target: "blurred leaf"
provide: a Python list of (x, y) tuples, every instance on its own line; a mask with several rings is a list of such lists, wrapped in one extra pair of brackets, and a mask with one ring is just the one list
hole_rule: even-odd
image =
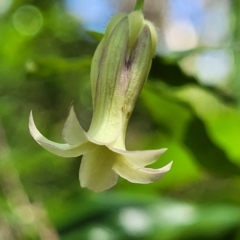
[(204, 125), (200, 119), (196, 117), (189, 125), (185, 140), (185, 143), (190, 149), (195, 156), (199, 163), (212, 173), (222, 176), (227, 177), (236, 175), (240, 176), (240, 170), (239, 166), (229, 161), (224, 151), (218, 147), (210, 140)]
[[(187, 75), (180, 67), (177, 61), (177, 59), (171, 58), (165, 58), (157, 56), (153, 59), (152, 65), (149, 76), (150, 77), (149, 81), (157, 82), (160, 80), (166, 84), (171, 86), (178, 87), (184, 86), (190, 84), (193, 86), (195, 86), (203, 89), (207, 89), (218, 97), (224, 102), (229, 103), (235, 103), (236, 105), (236, 98), (230, 93), (227, 90), (221, 89), (216, 86), (201, 86), (196, 78), (192, 76)], [(195, 51), (196, 50), (191, 50), (191, 51)]]
[(87, 31), (87, 32), (92, 38), (98, 42), (100, 42), (102, 40), (103, 36), (103, 34), (95, 31)]
[(218, 96), (209, 91), (192, 85), (188, 85), (184, 87), (177, 89), (173, 94), (178, 97), (192, 107), (196, 114), (204, 123), (209, 136), (214, 143), (224, 150), (231, 160), (237, 163), (240, 163), (240, 136), (239, 138), (240, 130), (240, 115), (237, 109), (231, 104), (227, 104), (217, 97)]
[(240, 99), (240, 56), (239, 52), (240, 32), (240, 19), (239, 15), (240, 3), (238, 0), (233, 0), (232, 2), (233, 6), (232, 10), (232, 16), (234, 24), (233, 34), (234, 38), (234, 42), (232, 46), (234, 51), (233, 50), (234, 56), (234, 61), (235, 65), (234, 74), (231, 80), (230, 81), (231, 87), (232, 85), (232, 90), (237, 98), (239, 103)]
[(168, 135), (177, 139), (181, 139), (184, 133), (189, 121), (192, 117), (191, 111), (179, 101), (177, 101), (174, 97), (169, 95), (169, 88), (165, 85), (160, 82), (156, 83), (152, 83), (149, 81), (144, 87), (140, 97), (144, 104), (147, 108), (151, 117), (156, 124), (161, 127), (160, 129), (168, 134)]
[(28, 78), (34, 78), (34, 79), (38, 78), (42, 78), (48, 76), (64, 73), (70, 73), (75, 71), (83, 73), (90, 70), (91, 61), (91, 57), (84, 57), (72, 59), (66, 59), (58, 57), (55, 57), (51, 56), (53, 57), (40, 58), (35, 60), (31, 60), (26, 63), (26, 69), (28, 76)]
[[(186, 96), (181, 94), (181, 89), (177, 89), (178, 91), (160, 83), (153, 84), (149, 83), (145, 88), (141, 96), (155, 122), (160, 126), (167, 127), (168, 131), (167, 131), (170, 136), (174, 136), (174, 139), (178, 139), (181, 143), (182, 140), (193, 154), (196, 160), (209, 171), (215, 174), (223, 176), (229, 176), (240, 175), (240, 170), (239, 166), (230, 161), (225, 152), (219, 147), (214, 144), (209, 136), (209, 133), (206, 131), (205, 126), (201, 119), (195, 114), (195, 111), (199, 112), (197, 106), (200, 102), (196, 95), (190, 94), (191, 98), (186, 98)], [(187, 101), (184, 105), (181, 99), (194, 99), (196, 103), (191, 106)], [(210, 116), (213, 116), (214, 112), (212, 109)], [(178, 101), (176, 97), (183, 96)], [(236, 141), (240, 137), (235, 136)], [(210, 107), (209, 103), (205, 107)], [(206, 112), (202, 115), (206, 116)], [(204, 117), (203, 120), (207, 120)]]
[(153, 61), (151, 69), (150, 74), (149, 76), (154, 79), (151, 80), (155, 80), (160, 79), (163, 81), (167, 84), (174, 86), (180, 86), (189, 83), (193, 83), (197, 84), (197, 82), (195, 78), (186, 75), (176, 63), (176, 62), (171, 60), (169, 61), (157, 56), (153, 59)]

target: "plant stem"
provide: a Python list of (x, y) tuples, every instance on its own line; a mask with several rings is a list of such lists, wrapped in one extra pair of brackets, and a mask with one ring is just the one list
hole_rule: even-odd
[(135, 5), (134, 10), (141, 10), (142, 12), (144, 4), (144, 0), (136, 0), (136, 4)]

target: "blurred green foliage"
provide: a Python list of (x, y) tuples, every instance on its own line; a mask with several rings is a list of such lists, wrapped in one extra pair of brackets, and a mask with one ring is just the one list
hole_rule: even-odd
[[(121, 179), (117, 185), (109, 191), (98, 194), (80, 188), (78, 180), (78, 172), (81, 157), (73, 159), (64, 159), (51, 154), (37, 145), (31, 137), (28, 130), (28, 116), (32, 109), (40, 130), (52, 140), (61, 141), (60, 133), (70, 106), (74, 104), (79, 120), (86, 130), (89, 126), (92, 112), (89, 75), (91, 60), (101, 34), (86, 32), (78, 19), (67, 12), (62, 1), (39, 1), (15, 0), (8, 11), (0, 16), (0, 239), (9, 240), (61, 239), (66, 240), (85, 239), (94, 240), (147, 239), (158, 240), (193, 239), (240, 240), (240, 128), (239, 93), (233, 90), (231, 95), (223, 89), (202, 87), (194, 77), (190, 77), (181, 70), (178, 64), (179, 58), (155, 57), (149, 78), (144, 88), (130, 122), (128, 131), (127, 142), (128, 149), (151, 149), (165, 147), (169, 149), (153, 167), (160, 167), (174, 159), (173, 169), (161, 180), (151, 185), (135, 185)], [(239, 41), (240, 17), (234, 9), (232, 13), (236, 20), (235, 41)], [(236, 52), (236, 70), (240, 70), (239, 52)], [(240, 80), (235, 79), (236, 86)], [(32, 22), (31, 26), (24, 22)]]

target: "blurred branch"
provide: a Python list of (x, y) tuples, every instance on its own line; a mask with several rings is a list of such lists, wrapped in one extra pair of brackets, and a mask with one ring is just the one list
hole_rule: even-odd
[(239, 78), (240, 74), (240, 53), (239, 55), (240, 47), (240, 16), (239, 18), (240, 1), (238, 0), (233, 0), (232, 3), (232, 8), (234, 16), (235, 22), (235, 28), (233, 32), (234, 40), (237, 44), (237, 50), (234, 51), (235, 70), (235, 72), (232, 83), (234, 92), (239, 102), (240, 100), (240, 82)]
[[(1, 231), (0, 238), (6, 240), (14, 240), (19, 235), (25, 239), (30, 236), (38, 236), (42, 240), (58, 240), (59, 238), (55, 230), (49, 220), (46, 213), (45, 209), (41, 206), (31, 203), (26, 193), (22, 184), (17, 170), (13, 163), (10, 159), (10, 150), (6, 141), (4, 132), (3, 128), (0, 123), (0, 188), (3, 193), (8, 205), (12, 215), (16, 218), (20, 225), (14, 226), (11, 223), (7, 222), (3, 219), (3, 223), (0, 222), (3, 226), (0, 226)], [(5, 217), (2, 212), (1, 217)]]

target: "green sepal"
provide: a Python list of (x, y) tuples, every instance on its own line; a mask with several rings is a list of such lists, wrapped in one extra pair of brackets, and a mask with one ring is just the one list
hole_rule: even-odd
[(153, 24), (149, 21), (146, 21), (145, 19), (145, 23), (149, 28), (151, 34), (152, 46), (152, 52), (151, 50), (152, 56), (155, 54), (157, 45), (157, 41), (158, 41), (156, 29)]
[(112, 18), (108, 24), (106, 29), (105, 32), (104, 37), (108, 38), (112, 31), (121, 20), (125, 17), (127, 17), (127, 14), (125, 13), (119, 13), (117, 14)]
[(133, 11), (128, 15), (129, 27), (129, 39), (128, 48), (130, 52), (132, 48), (136, 42), (138, 37), (142, 30), (144, 26), (144, 20), (143, 15), (141, 11)]

